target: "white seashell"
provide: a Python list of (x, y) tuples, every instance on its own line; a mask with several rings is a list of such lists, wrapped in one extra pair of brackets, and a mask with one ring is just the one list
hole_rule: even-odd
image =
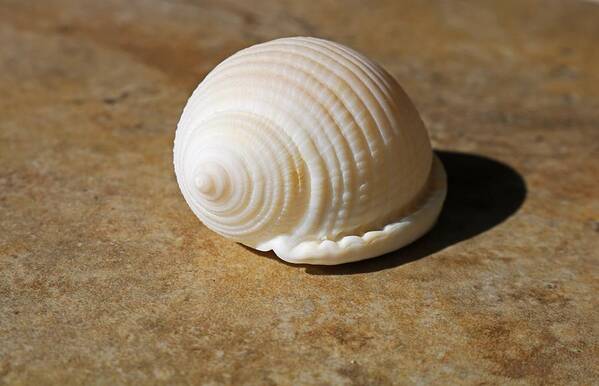
[(222, 62), (202, 81), (188, 101), (177, 128), (174, 150), (174, 164), (178, 183), (186, 201), (196, 215), (207, 227), (224, 236), (262, 251), (272, 250), (282, 259), (293, 263), (336, 264), (378, 256), (408, 244), (429, 230), (438, 217), (446, 194), (446, 178), (442, 164), (433, 154), (425, 127), (409, 98), (393, 78), (378, 65), (345, 46), (321, 39), (300, 37), (279, 39), (243, 49)]

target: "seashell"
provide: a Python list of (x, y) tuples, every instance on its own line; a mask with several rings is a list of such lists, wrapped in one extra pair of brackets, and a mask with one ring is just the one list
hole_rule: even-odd
[(190, 97), (177, 128), (174, 149), (174, 165), (178, 183), (185, 199), (197, 217), (210, 229), (224, 236), (261, 251), (273, 250), (281, 259), (294, 263), (336, 264), (365, 259), (389, 252), (412, 242), (430, 229), (439, 215), (446, 193), (446, 178), (443, 166), (433, 153), (426, 130), (414, 106), (396, 81), (377, 64), (345, 46), (321, 39), (296, 37), (278, 39), (241, 50), (222, 62), (207, 75)]

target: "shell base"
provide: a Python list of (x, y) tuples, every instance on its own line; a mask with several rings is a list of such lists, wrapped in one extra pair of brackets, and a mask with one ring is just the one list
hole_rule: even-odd
[(360, 236), (356, 235), (346, 236), (338, 240), (313, 241), (309, 240), (292, 244), (289, 237), (282, 236), (257, 246), (257, 249), (264, 251), (273, 250), (278, 257), (290, 263), (299, 264), (333, 265), (362, 260), (382, 255), (402, 247), (416, 240), (432, 228), (438, 217), (445, 199), (447, 187), (446, 174), (443, 165), (435, 154), (430, 177), (431, 181), (431, 186), (427, 196), (423, 199), (423, 203), (411, 214), (389, 224), (378, 230), (369, 231)]

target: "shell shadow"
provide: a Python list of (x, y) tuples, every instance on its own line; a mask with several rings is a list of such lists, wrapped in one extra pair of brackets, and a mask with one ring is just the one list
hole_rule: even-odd
[(444, 165), (448, 176), (448, 194), (441, 214), (435, 227), (421, 238), (401, 249), (373, 259), (333, 266), (314, 266), (304, 265), (306, 273), (316, 275), (347, 275), (379, 271), (395, 267), (426, 257), (447, 247), (480, 234), (499, 224), (519, 209), (526, 197), (527, 191), (525, 181), (519, 173), (509, 166), (499, 161), (479, 155), (459, 152), (436, 151)]

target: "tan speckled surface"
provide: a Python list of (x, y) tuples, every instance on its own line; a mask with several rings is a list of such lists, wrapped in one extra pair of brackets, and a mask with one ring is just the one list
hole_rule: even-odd
[[(310, 2), (265, 0), (245, 1), (138, 0), (134, 1), (40, 1), (0, 0), (0, 384), (358, 384), (599, 384), (599, 49), (599, 4), (574, 1), (332, 1)], [(358, 49), (383, 64), (402, 83), (422, 113), (449, 173), (450, 194), (441, 221), (431, 234), (406, 249), (375, 260), (334, 268), (294, 267), (218, 237), (202, 227), (184, 203), (173, 176), (171, 153), (175, 125), (184, 103), (199, 80), (223, 58), (248, 44), (286, 35), (313, 35), (333, 39)]]

